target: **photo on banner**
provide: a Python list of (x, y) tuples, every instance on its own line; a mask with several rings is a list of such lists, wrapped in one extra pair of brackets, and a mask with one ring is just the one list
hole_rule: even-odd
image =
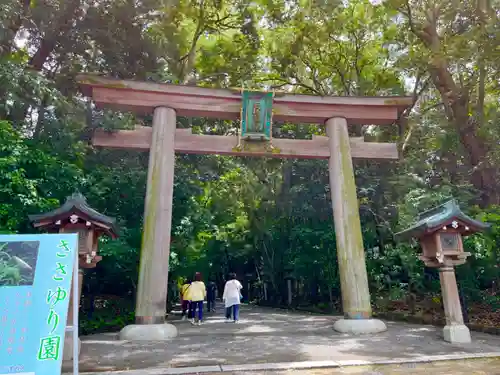
[(78, 240), (77, 234), (41, 234), (39, 235), (0, 235), (0, 375), (14, 374), (21, 375), (61, 375), (61, 369), (66, 323), (71, 292), (71, 285)]
[(10, 286), (33, 285), (40, 242), (38, 241), (15, 241), (11, 242), (0, 242), (0, 287), (5, 286)]

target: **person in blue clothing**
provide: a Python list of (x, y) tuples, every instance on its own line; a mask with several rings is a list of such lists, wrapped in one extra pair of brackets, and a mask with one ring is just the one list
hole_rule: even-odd
[(207, 285), (207, 311), (210, 312), (215, 312), (215, 302), (217, 294), (217, 287), (216, 283), (212, 280), (210, 280)]
[(191, 301), (190, 305), (192, 306), (192, 314), (191, 323), (195, 325), (195, 320), (196, 314), (198, 318), (197, 325), (201, 325), (203, 321), (203, 302), (206, 296), (206, 286), (202, 280), (202, 276), (200, 272), (196, 272), (195, 277), (195, 281), (192, 282), (190, 287), (188, 291), (189, 300)]

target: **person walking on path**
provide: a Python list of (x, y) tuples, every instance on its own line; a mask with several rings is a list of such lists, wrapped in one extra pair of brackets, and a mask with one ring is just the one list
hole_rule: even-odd
[(212, 280), (210, 280), (207, 286), (207, 312), (215, 312), (215, 303), (217, 292), (217, 287), (216, 283)]
[(224, 303), (225, 301), (226, 315), (226, 322), (229, 322), (231, 319), (231, 313), (232, 311), (233, 320), (236, 324), (239, 319), (239, 308), (241, 301), (242, 296), (241, 293), (242, 285), (236, 278), (236, 274), (232, 272), (229, 276), (230, 280), (226, 282), (224, 289), (223, 298)]
[[(188, 293), (191, 286), (192, 281), (191, 279), (187, 279), (180, 289), (181, 308), (182, 310), (181, 319), (184, 320), (186, 319), (186, 313), (188, 310), (188, 308), (191, 312), (190, 305), (189, 295)], [(192, 318), (191, 314), (188, 318)]]
[(188, 292), (190, 299), (192, 307), (192, 318), (191, 323), (195, 324), (196, 311), (198, 311), (198, 318), (197, 325), (201, 325), (203, 320), (203, 302), (206, 296), (206, 286), (202, 280), (202, 276), (200, 272), (195, 273), (195, 281), (192, 282)]

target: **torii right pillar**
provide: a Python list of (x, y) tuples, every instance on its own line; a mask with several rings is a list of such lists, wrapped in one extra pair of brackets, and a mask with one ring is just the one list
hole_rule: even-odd
[(329, 139), (330, 156), (329, 161), (329, 173), (331, 196), (334, 218), (338, 261), (344, 318), (336, 321), (333, 328), (340, 333), (365, 334), (381, 332), (387, 329), (385, 323), (377, 319), (372, 319), (372, 314), (360, 219), (354, 174), (347, 123), (346, 118), (331, 118), (326, 123), (326, 128)]

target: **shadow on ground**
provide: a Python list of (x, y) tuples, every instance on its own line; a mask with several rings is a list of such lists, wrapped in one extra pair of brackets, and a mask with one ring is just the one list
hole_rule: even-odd
[[(82, 346), (80, 362), (81, 371), (98, 371), (136, 369), (160, 367), (176, 367), (279, 362), (355, 360), (383, 360), (399, 358), (409, 359), (425, 355), (468, 353), (500, 352), (500, 337), (481, 333), (472, 333), (473, 343), (469, 345), (453, 345), (443, 341), (440, 327), (388, 322), (388, 330), (384, 333), (368, 336), (352, 336), (336, 333), (332, 328), (334, 321), (339, 317), (311, 315), (256, 307), (245, 306), (242, 310), (241, 324), (225, 323), (221, 313), (209, 315), (205, 325), (193, 326), (187, 322), (181, 322), (177, 317), (169, 321), (178, 327), (179, 336), (168, 342), (135, 342), (117, 341), (117, 334), (104, 334), (82, 337)], [(69, 368), (72, 363), (65, 363), (63, 368)]]

